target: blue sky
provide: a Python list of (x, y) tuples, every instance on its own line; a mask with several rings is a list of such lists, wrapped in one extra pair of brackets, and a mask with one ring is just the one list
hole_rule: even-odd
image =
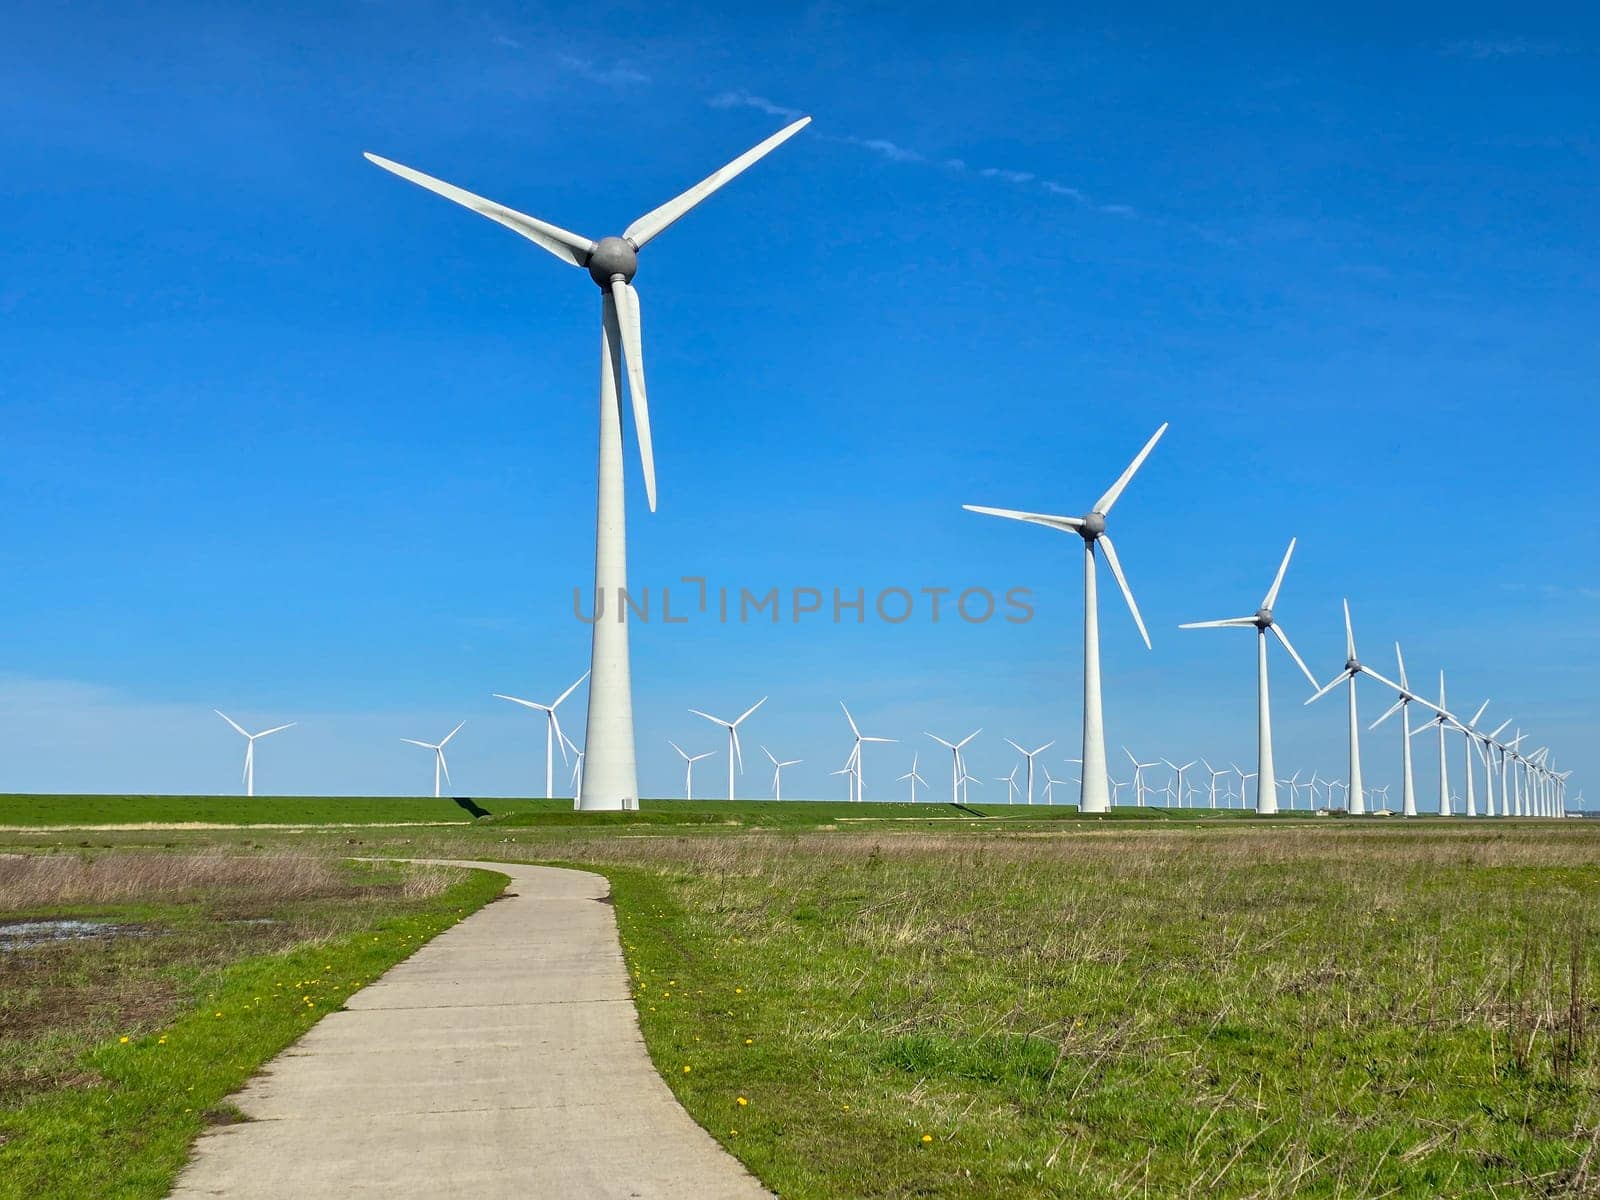
[[(1115, 511), (1112, 529), (1155, 641), (1147, 653), (1115, 593), (1101, 593), (1108, 736), (1145, 756), (1254, 760), (1254, 679), (1249, 637), (1174, 626), (1253, 610), (1291, 534), (1301, 541), (1277, 611), (1321, 676), (1341, 666), (1340, 598), (1351, 598), (1362, 655), (1387, 669), (1399, 638), (1416, 685), (1447, 669), (1456, 704), (1514, 718), (1585, 778), (1600, 764), (1600, 490), (1595, 480), (1600, 380), (1600, 20), (1537, 6), (1412, 6), (1298, 19), (1274, 7), (966, 11), (826, 4), (769, 12), (653, 5), (15, 6), (0, 51), (0, 197), (1, 529), (0, 790), (225, 791), (236, 787), (241, 746), (210, 708), (256, 723), (303, 723), (261, 747), (260, 791), (415, 793), (430, 783), (426, 756), (398, 739), (436, 737), (466, 718), (451, 761), (459, 792), (521, 795), (543, 777), (539, 726), (490, 692), (552, 697), (587, 667), (588, 629), (572, 618), (572, 593), (592, 572), (597, 294), (587, 279), (502, 229), (372, 168), (359, 152), (376, 151), (596, 238), (620, 228), (803, 111), (815, 124), (648, 247), (639, 273), (661, 501), (652, 517), (630, 459), (630, 580), (655, 591), (691, 574), (731, 588), (1032, 588), (1032, 622), (959, 622), (640, 625), (632, 643), (642, 790), (675, 795), (682, 773), (665, 739), (713, 750), (719, 734), (685, 710), (734, 713), (770, 693), (745, 742), (806, 762), (786, 777), (786, 794), (835, 796), (849, 740), (837, 700), (897, 744), (868, 755), (868, 795), (891, 796), (915, 746), (931, 782), (944, 768), (923, 734), (985, 729), (972, 760), (985, 780), (1011, 769), (1004, 736), (1078, 753), (1082, 593), (1077, 539), (962, 513), (963, 502), (1081, 513), (1163, 419), (1173, 427)], [(1301, 707), (1303, 679), (1275, 658), (1280, 770), (1344, 774), (1342, 706)], [(1365, 740), (1369, 780), (1395, 782), (1398, 745), (1388, 725)], [(1432, 803), (1432, 748), (1419, 745), (1419, 787)], [(742, 790), (766, 795), (771, 772), (749, 763)]]

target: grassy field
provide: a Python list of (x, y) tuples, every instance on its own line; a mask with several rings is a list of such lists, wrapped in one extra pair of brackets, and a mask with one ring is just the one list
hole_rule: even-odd
[[(509, 814), (470, 825), (351, 831), (135, 831), (97, 835), (115, 848), (291, 845), (301, 854), (385, 853), (563, 862), (609, 875), (647, 1046), (692, 1115), (784, 1197), (1600, 1196), (1600, 1061), (1594, 1045), (1600, 941), (1600, 826), (1507, 822), (1173, 819), (1132, 811), (1133, 820), (1080, 821), (1063, 812), (974, 817), (943, 805), (862, 819), (877, 805), (756, 806), (662, 801), (633, 821), (573, 822), (571, 814)], [(40, 836), (0, 835), (38, 851)]]
[(1244, 815), (1239, 810), (1165, 809), (1123, 806), (1104, 816), (1079, 818), (1075, 806), (971, 805), (805, 801), (645, 800), (636, 814), (577, 814), (570, 799), (482, 798), (160, 796), (120, 795), (10, 795), (0, 795), (0, 827), (158, 825), (276, 825), (466, 823), (482, 820), (501, 824), (603, 826), (609, 825), (676, 824), (804, 828), (836, 823), (915, 820), (1105, 821), (1110, 820), (1180, 821), (1232, 820)]
[[(498, 894), (505, 880), (489, 873), (349, 864), (308, 856), (128, 852), (0, 859), (0, 1197), (155, 1197), (165, 1195), (187, 1155), (189, 1143), (207, 1126), (237, 1118), (226, 1098), (264, 1063), (352, 993), (431, 937)], [(115, 925), (116, 936), (31, 944), (5, 931), (19, 922), (65, 916)]]

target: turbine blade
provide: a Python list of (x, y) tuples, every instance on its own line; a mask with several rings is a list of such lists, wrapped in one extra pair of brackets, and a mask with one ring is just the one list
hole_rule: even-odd
[(422, 748), (426, 748), (432, 750), (438, 749), (434, 744), (426, 743), (418, 740), (407, 738), (401, 738), (402, 741)]
[(685, 753), (676, 743), (669, 739), (669, 744), (686, 762), (690, 760), (690, 756)]
[(676, 197), (639, 218), (627, 227), (623, 236), (637, 248), (643, 246), (712, 194), (805, 127), (812, 119), (808, 116), (795, 121)]
[(1163, 423), (1152, 436), (1116, 481), (1096, 503), (1091, 511), (1108, 514), (1116, 501), (1167, 429), (1169, 424)]
[(1263, 599), (1261, 607), (1270, 609), (1274, 606), (1288, 566), (1296, 545), (1297, 539), (1292, 537), (1274, 580)]
[(859, 740), (860, 736), (858, 727), (857, 726), (843, 701), (841, 699), (840, 704), (845, 716), (854, 736)]
[(966, 745), (982, 731), (981, 727), (971, 733), (954, 747), (958, 750)]
[(954, 751), (958, 749), (956, 745), (929, 733), (924, 734), (941, 745)]
[(1282, 645), (1302, 671), (1306, 678), (1315, 689), (1318, 685), (1316, 679), (1293, 646), (1285, 633), (1279, 625), (1275, 623), (1269, 627)]
[(1405, 703), (1404, 696), (1394, 702), (1383, 714), (1369, 725), (1369, 730), (1375, 729), (1384, 722), (1391, 716), (1402, 708)]
[(1004, 741), (1015, 749), (1020, 753), (1027, 755), (1027, 752), (1019, 745), (1009, 738), (1005, 738)]
[(1197, 622), (1183, 623), (1177, 627), (1183, 629), (1218, 628), (1233, 627), (1249, 627), (1255, 624), (1255, 617), (1240, 617), (1234, 618)]
[(1344, 618), (1347, 637), (1347, 658), (1352, 659), (1356, 657), (1356, 651), (1348, 599), (1344, 599), (1343, 604)]
[(1491, 701), (1486, 699), (1467, 724), (1469, 728), (1475, 726), (1477, 722), (1482, 716)]
[(1063, 531), (1075, 531), (1085, 523), (1081, 518), (1060, 516), (974, 505), (962, 505), (967, 511), (1037, 524)]
[(552, 710), (557, 707), (567, 699), (585, 680), (589, 678), (590, 672), (587, 671), (555, 700), (549, 707)]
[(395, 162), (367, 152), (364, 157), (378, 166), (485, 216), (520, 234), (562, 260), (579, 267), (585, 266), (595, 245), (591, 240), (514, 210)]
[(1126, 601), (1140, 634), (1148, 649), (1152, 647), (1150, 638), (1130, 588), (1125, 577), (1114, 547), (1109, 535), (1102, 534), (1098, 540), (1099, 546), (1104, 550), (1107, 563)]
[(219, 710), (212, 710), (233, 728), (237, 732), (248, 739), (250, 735), (237, 723)]
[(1401, 687), (1409, 692), (1409, 684), (1400, 643), (1396, 642), (1395, 646), (1399, 678)]
[(559, 724), (559, 718), (555, 706), (551, 706), (547, 711), (555, 736), (557, 746), (562, 756), (564, 766), (569, 763), (567, 749), (568, 741)]
[(446, 744), (464, 727), (465, 722), (463, 719), (439, 744), (441, 747)]
[(533, 709), (541, 711), (548, 711), (548, 707), (529, 700), (503, 694), (493, 693), (491, 697), (506, 700)]
[(254, 735), (255, 739), (267, 736), (271, 734), (285, 730), (294, 726), (296, 722), (293, 722), (271, 728)]
[(1321, 688), (1304, 702), (1307, 706), (1333, 690), (1336, 686), (1352, 676), (1352, 672), (1347, 669), (1342, 671), (1331, 681)]
[(621, 279), (612, 279), (610, 295), (617, 317), (623, 352), (648, 505), (653, 513), (656, 509), (656, 478), (644, 372), (639, 300), (637, 290)]
[(768, 697), (764, 697), (749, 708), (738, 717), (733, 724), (737, 725), (746, 719), (764, 704)]
[(441, 747), (436, 752), (446, 783), (454, 783), (451, 779), (446, 757)]
[(700, 710), (690, 709), (691, 714), (700, 716), (712, 722), (727, 727), (731, 724), (722, 720)]

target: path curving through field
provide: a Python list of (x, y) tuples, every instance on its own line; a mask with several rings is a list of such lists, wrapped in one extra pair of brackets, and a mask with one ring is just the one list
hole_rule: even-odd
[(505, 863), (449, 862), (504, 873), (511, 881), (504, 896), (440, 935), (322, 1020), (231, 1099), (251, 1119), (209, 1131), (198, 1140), (173, 1197), (424, 1197), (732, 1200), (766, 1197), (770, 1194), (684, 1112), (654, 1069), (639, 1032), (605, 879), (587, 872)]

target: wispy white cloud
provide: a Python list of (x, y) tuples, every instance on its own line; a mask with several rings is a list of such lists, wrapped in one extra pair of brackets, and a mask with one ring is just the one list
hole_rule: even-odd
[[(1068, 199), (1087, 209), (1111, 216), (1136, 217), (1140, 215), (1136, 209), (1126, 204), (1098, 202), (1081, 189), (1039, 176), (1031, 171), (995, 166), (975, 168), (961, 157), (935, 157), (915, 148), (882, 137), (863, 137), (851, 134), (817, 133), (818, 139), (869, 151), (893, 163), (932, 166), (954, 173), (1003, 182), (1020, 188), (1037, 188), (1051, 195)], [(707, 99), (708, 106), (719, 109), (748, 108), (776, 117), (792, 120), (804, 115), (800, 110), (742, 90), (729, 90)]]
[(1461, 39), (1444, 44), (1441, 48), (1441, 53), (1450, 56), (1481, 60), (1528, 55), (1544, 55), (1560, 53), (1564, 49), (1560, 43), (1515, 36), (1483, 38)]
[(560, 55), (559, 61), (563, 67), (589, 81), (611, 87), (626, 87), (650, 83), (650, 76), (622, 63), (602, 67), (591, 60), (570, 55)]
[(519, 50), (523, 48), (523, 43), (514, 38), (504, 34), (496, 34), (493, 39), (494, 44), (506, 48)]
[(742, 107), (749, 108), (774, 116), (794, 120), (804, 115), (798, 110), (777, 104), (764, 97), (753, 95), (743, 91), (724, 91), (706, 102), (713, 108), (725, 109)]

